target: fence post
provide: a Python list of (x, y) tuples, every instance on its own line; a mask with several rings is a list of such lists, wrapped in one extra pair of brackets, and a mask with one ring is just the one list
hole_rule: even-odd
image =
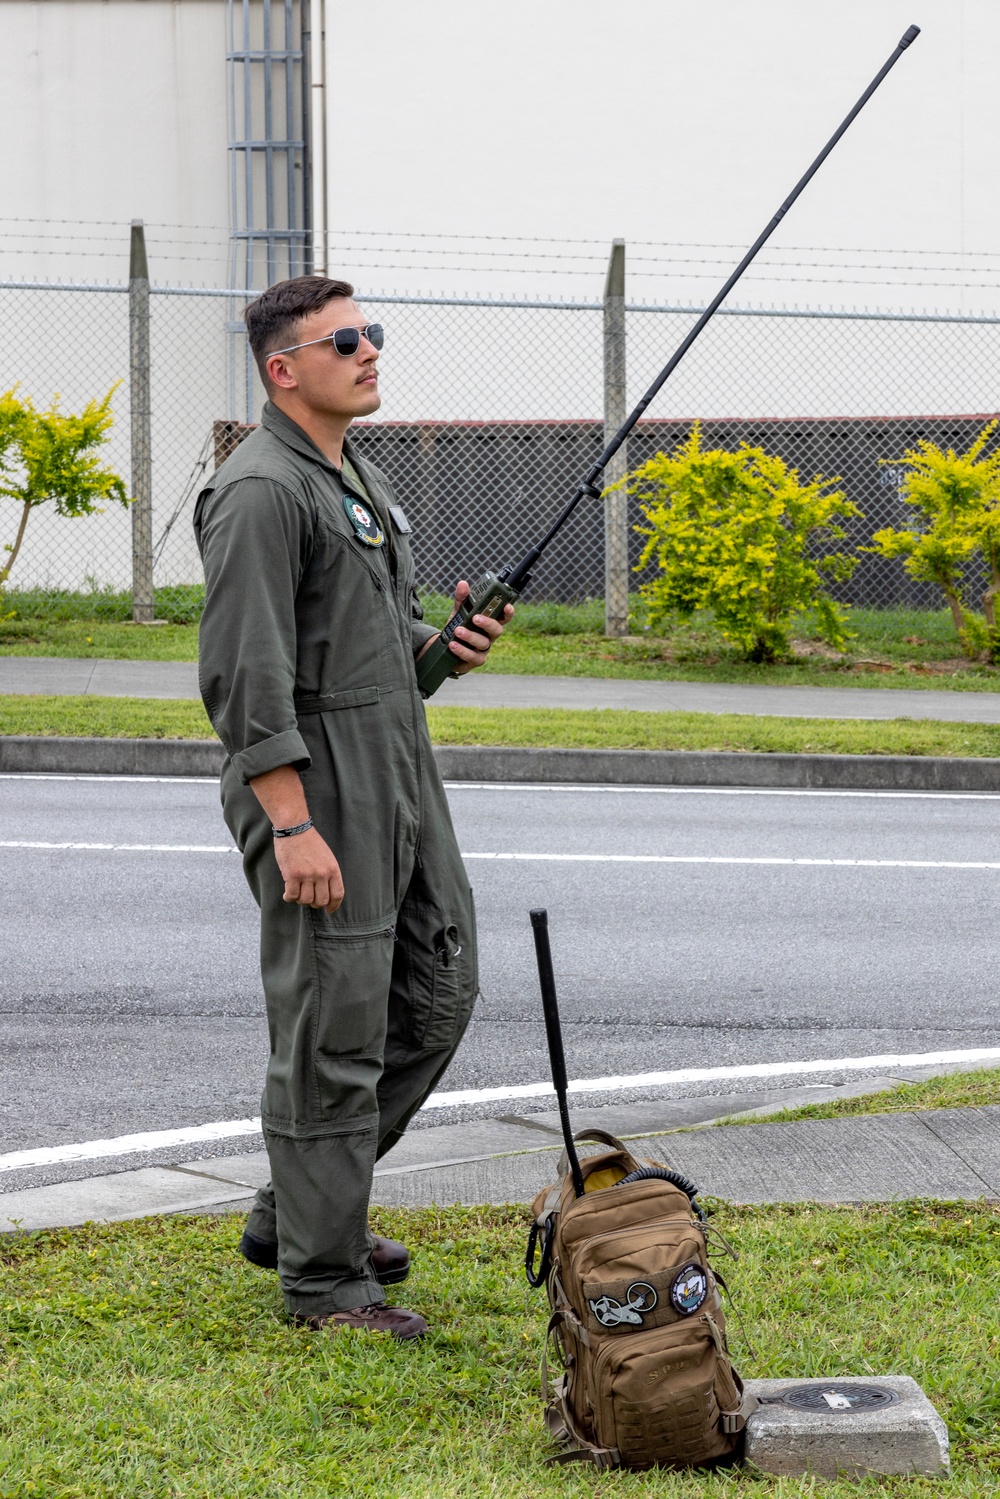
[[(604, 438), (605, 444), (626, 419), (625, 240), (616, 238), (612, 244), (605, 285), (603, 323)], [(624, 490), (605, 497), (605, 634), (611, 638), (627, 634), (629, 609), (628, 526), (628, 503)], [(623, 445), (607, 466), (604, 476), (605, 485), (621, 480), (627, 472), (627, 445)]]
[(150, 623), (154, 620), (152, 505), (151, 407), (150, 388), (150, 314), (149, 279), (143, 221), (133, 219), (131, 227), (129, 290), (130, 375), (132, 526), (132, 567), (133, 623)]

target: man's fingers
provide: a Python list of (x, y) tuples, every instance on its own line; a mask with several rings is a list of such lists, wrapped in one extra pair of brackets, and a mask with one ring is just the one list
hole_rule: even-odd
[(286, 879), (284, 888), (283, 901), (287, 903), (298, 903), (300, 898), (300, 888), (301, 882), (297, 879)]
[(484, 654), (488, 651), (491, 644), (491, 639), (487, 635), (463, 627), (456, 631), (453, 643)]

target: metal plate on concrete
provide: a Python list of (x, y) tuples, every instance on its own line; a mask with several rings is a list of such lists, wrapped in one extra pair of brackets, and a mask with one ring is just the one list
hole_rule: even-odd
[(823, 1415), (861, 1410), (871, 1410), (897, 1403), (899, 1395), (884, 1385), (831, 1382), (820, 1385), (808, 1384), (794, 1387), (772, 1401), (798, 1409), (816, 1411)]
[[(747, 1390), (761, 1402), (747, 1422), (745, 1460), (765, 1473), (787, 1476), (862, 1477), (868, 1474), (942, 1476), (949, 1472), (949, 1443), (946, 1425), (916, 1381), (906, 1376), (877, 1376), (872, 1381), (848, 1379), (818, 1380), (747, 1380)], [(859, 1391), (884, 1392), (877, 1399), (845, 1409), (837, 1405), (838, 1390), (848, 1399)], [(823, 1395), (834, 1395), (832, 1405)]]

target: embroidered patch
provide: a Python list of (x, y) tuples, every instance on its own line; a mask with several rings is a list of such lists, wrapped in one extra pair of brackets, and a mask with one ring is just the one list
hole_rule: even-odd
[(642, 1325), (644, 1314), (654, 1310), (658, 1301), (657, 1291), (648, 1283), (636, 1282), (627, 1287), (625, 1304), (609, 1296), (603, 1296), (596, 1300), (589, 1300), (589, 1306), (594, 1316), (604, 1327), (615, 1327), (623, 1324)]
[(696, 1263), (690, 1262), (681, 1268), (675, 1276), (670, 1288), (670, 1300), (675, 1310), (682, 1315), (690, 1315), (697, 1311), (705, 1302), (708, 1292), (708, 1279), (706, 1270)]
[(368, 546), (381, 547), (385, 541), (385, 536), (377, 520), (360, 500), (349, 492), (344, 492), (343, 501), (346, 514), (360, 540)]

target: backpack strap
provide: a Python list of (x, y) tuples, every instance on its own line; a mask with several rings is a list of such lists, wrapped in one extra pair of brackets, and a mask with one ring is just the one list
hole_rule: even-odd
[[(614, 1135), (598, 1127), (589, 1127), (576, 1132), (573, 1138), (578, 1143), (588, 1142), (602, 1144), (625, 1155), (631, 1160), (635, 1159), (624, 1143)], [(566, 1176), (569, 1171), (569, 1162), (564, 1148), (558, 1162), (557, 1173), (560, 1179)]]
[(721, 1410), (720, 1415), (720, 1424), (724, 1433), (732, 1435), (738, 1433), (743, 1430), (748, 1419), (759, 1406), (758, 1398), (744, 1388), (735, 1370), (731, 1370), (733, 1376), (737, 1383), (741, 1393), (741, 1401), (739, 1407), (733, 1410)]
[(608, 1132), (598, 1127), (588, 1127), (577, 1132), (574, 1136), (575, 1142), (591, 1142), (604, 1144), (610, 1148), (622, 1151), (628, 1154), (627, 1148), (619, 1138)]
[(720, 1410), (720, 1426), (724, 1433), (732, 1435), (742, 1431), (748, 1418), (758, 1407), (758, 1399), (746, 1390), (740, 1377), (732, 1366), (724, 1336), (715, 1320), (710, 1313), (703, 1313), (702, 1317), (715, 1344), (718, 1357), (723, 1360), (740, 1399), (738, 1406)]
[(592, 1462), (598, 1469), (608, 1469), (620, 1466), (620, 1454), (618, 1449), (602, 1447), (587, 1440), (575, 1425), (568, 1399), (568, 1381), (565, 1372), (550, 1383), (548, 1367), (548, 1348), (551, 1341), (561, 1362), (566, 1366), (567, 1354), (561, 1333), (562, 1322), (578, 1319), (569, 1317), (564, 1309), (556, 1309), (549, 1319), (541, 1360), (541, 1375), (542, 1395), (545, 1402), (544, 1420), (550, 1435), (564, 1449), (546, 1460), (546, 1466), (559, 1465), (580, 1461)]

